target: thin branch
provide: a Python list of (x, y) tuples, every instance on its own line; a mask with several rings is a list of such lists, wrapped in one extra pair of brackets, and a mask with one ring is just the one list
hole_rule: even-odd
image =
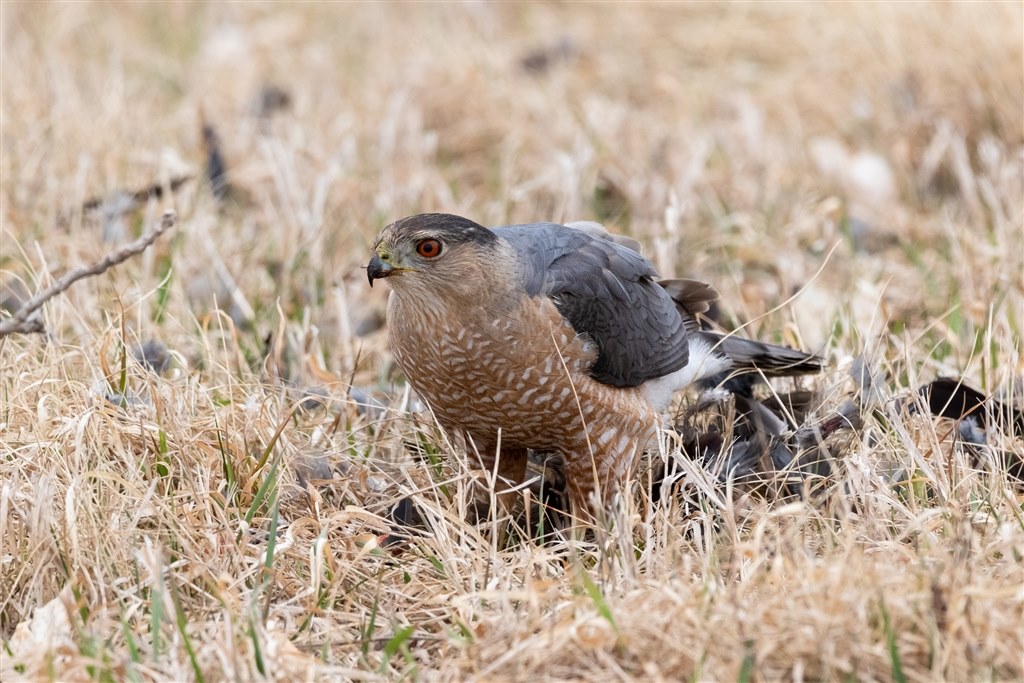
[(162, 216), (159, 224), (149, 233), (111, 253), (92, 265), (80, 267), (66, 273), (53, 284), (39, 292), (22, 305), (10, 319), (0, 321), (0, 338), (16, 333), (26, 334), (44, 332), (45, 328), (41, 319), (36, 313), (47, 301), (67, 290), (75, 282), (84, 278), (98, 275), (136, 255), (144, 251), (164, 233), (178, 223), (175, 211), (167, 211)]

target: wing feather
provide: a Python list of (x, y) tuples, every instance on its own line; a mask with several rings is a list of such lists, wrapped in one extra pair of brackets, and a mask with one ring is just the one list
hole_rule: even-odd
[(598, 357), (591, 369), (591, 375), (598, 381), (618, 387), (635, 387), (652, 378), (664, 376), (684, 366), (689, 361), (685, 322), (670, 294), (654, 280), (657, 275), (652, 264), (638, 252), (597, 231), (586, 231), (554, 224), (531, 224), (495, 228), (494, 232), (509, 243), (517, 253), (524, 285), (529, 296), (548, 296), (578, 333), (587, 335), (598, 347)]

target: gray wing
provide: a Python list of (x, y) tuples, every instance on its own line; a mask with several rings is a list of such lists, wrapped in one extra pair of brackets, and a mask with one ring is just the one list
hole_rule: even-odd
[(548, 296), (578, 333), (588, 335), (596, 344), (600, 353), (589, 374), (598, 381), (617, 387), (635, 387), (650, 379), (666, 375), (686, 365), (688, 357), (685, 323), (671, 297), (653, 278), (657, 275), (651, 263), (640, 254), (606, 237), (555, 224), (532, 224), (495, 228), (494, 232), (509, 243), (518, 254), (525, 288), (529, 296)]

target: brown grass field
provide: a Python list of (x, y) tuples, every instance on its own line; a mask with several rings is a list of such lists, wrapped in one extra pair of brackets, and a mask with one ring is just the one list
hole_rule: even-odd
[[(0, 680), (773, 680), (1024, 681), (1024, 492), (1004, 463), (1024, 456), (1022, 437), (989, 428), (984, 446), (966, 445), (958, 424), (914, 409), (919, 385), (949, 376), (1020, 407), (1024, 393), (1024, 10), (1021, 3), (648, 4), (500, 3), (282, 5), (189, 3), (2, 3), (0, 322), (32, 293), (153, 228), (165, 208), (177, 211), (179, 224), (143, 253), (52, 298), (41, 310), (45, 332), (0, 338)], [(814, 350), (830, 362), (826, 374), (774, 385), (815, 391), (818, 420), (855, 394), (850, 367), (860, 358), (879, 379), (859, 430), (846, 430), (827, 447), (834, 469), (813, 495), (782, 496), (718, 483), (698, 464), (685, 459), (677, 497), (653, 507), (642, 488), (601, 529), (542, 542), (520, 535), (508, 520), (470, 515), (476, 473), (409, 396), (380, 328), (386, 287), (368, 288), (364, 270), (375, 231), (400, 216), (440, 209), (485, 223), (596, 220), (639, 239), (663, 275), (704, 278), (722, 293), (722, 315), (749, 335)], [(402, 498), (414, 502), (424, 521), (409, 541), (383, 548), (391, 508)], [(216, 133), (229, 190), (220, 200), (210, 182), (203, 122)], [(149, 339), (167, 345), (156, 372), (137, 360), (132, 350)], [(387, 408), (363, 410), (349, 388), (372, 394)], [(120, 191), (162, 188), (134, 203)]]

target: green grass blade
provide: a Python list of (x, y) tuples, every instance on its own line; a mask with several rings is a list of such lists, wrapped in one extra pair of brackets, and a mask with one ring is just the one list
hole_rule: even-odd
[(895, 633), (892, 626), (888, 612), (885, 606), (884, 601), (880, 601), (880, 610), (882, 615), (884, 631), (891, 664), (891, 671), (893, 679), (896, 683), (906, 683), (906, 677), (903, 671), (900, 655)]

